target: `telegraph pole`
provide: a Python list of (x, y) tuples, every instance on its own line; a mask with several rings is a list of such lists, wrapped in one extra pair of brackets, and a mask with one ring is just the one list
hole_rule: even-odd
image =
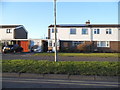
[(55, 39), (55, 62), (59, 61), (57, 59), (57, 34), (56, 21), (56, 0), (54, 0), (54, 27)]

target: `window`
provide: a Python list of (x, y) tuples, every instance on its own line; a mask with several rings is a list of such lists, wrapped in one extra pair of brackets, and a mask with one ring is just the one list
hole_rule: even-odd
[(52, 33), (54, 33), (54, 29), (52, 29)]
[(76, 34), (76, 29), (72, 28), (70, 30), (70, 34)]
[(82, 44), (85, 42), (83, 41), (73, 41), (72, 44), (74, 46), (78, 46), (76, 45)]
[[(55, 33), (53, 27), (52, 29), (52, 33)], [(57, 28), (56, 31), (58, 32)]]
[(97, 43), (97, 47), (110, 47), (110, 42), (108, 41), (98, 41)]
[(100, 29), (94, 29), (94, 34), (100, 34)]
[(88, 29), (84, 28), (82, 30), (82, 34), (88, 34)]
[(52, 41), (49, 41), (49, 46), (52, 46)]
[(110, 29), (106, 29), (106, 34), (112, 34), (112, 30)]
[(11, 33), (11, 29), (6, 29), (6, 33)]
[(64, 47), (68, 47), (68, 42), (64, 42), (63, 45)]

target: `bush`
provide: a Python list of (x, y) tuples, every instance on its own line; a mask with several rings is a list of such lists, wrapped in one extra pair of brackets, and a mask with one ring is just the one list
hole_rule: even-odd
[(25, 73), (31, 73), (48, 74), (60, 74), (77, 75), (90, 75), (107, 76), (120, 76), (120, 69), (117, 68), (120, 68), (120, 65), (119, 67), (120, 62), (106, 62), (108, 61), (103, 62), (91, 61), (72, 61), (56, 62), (58, 63), (47, 61), (43, 61), (27, 60), (3, 60), (2, 65), (3, 67), (2, 68), (3, 72), (8, 72)]
[(91, 52), (92, 51), (93, 43), (91, 42), (87, 43), (84, 43), (77, 46), (77, 50), (79, 50), (81, 52)]

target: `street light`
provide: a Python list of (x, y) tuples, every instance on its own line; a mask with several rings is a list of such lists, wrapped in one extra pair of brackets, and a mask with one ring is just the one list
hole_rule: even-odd
[(57, 59), (57, 33), (56, 29), (57, 31), (56, 26), (56, 0), (54, 0), (54, 27), (55, 39), (55, 62), (59, 61)]

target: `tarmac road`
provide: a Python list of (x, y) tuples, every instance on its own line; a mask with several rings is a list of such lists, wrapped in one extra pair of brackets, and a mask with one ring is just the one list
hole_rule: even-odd
[[(18, 59), (33, 60), (45, 60), (54, 61), (54, 56), (46, 56), (48, 55), (44, 56), (36, 56), (32, 55), (35, 53), (22, 53), (20, 54), (2, 54), (2, 60), (9, 60)], [(118, 61), (119, 58), (115, 57), (82, 57), (68, 56), (58, 56), (58, 60), (61, 61)]]
[(67, 80), (51, 79), (35, 79), (31, 78), (33, 79), (27, 78), (2, 78), (3, 82), (2, 80), (2, 88), (118, 88), (118, 82), (112, 82), (96, 81), (83, 81), (71, 80)]

